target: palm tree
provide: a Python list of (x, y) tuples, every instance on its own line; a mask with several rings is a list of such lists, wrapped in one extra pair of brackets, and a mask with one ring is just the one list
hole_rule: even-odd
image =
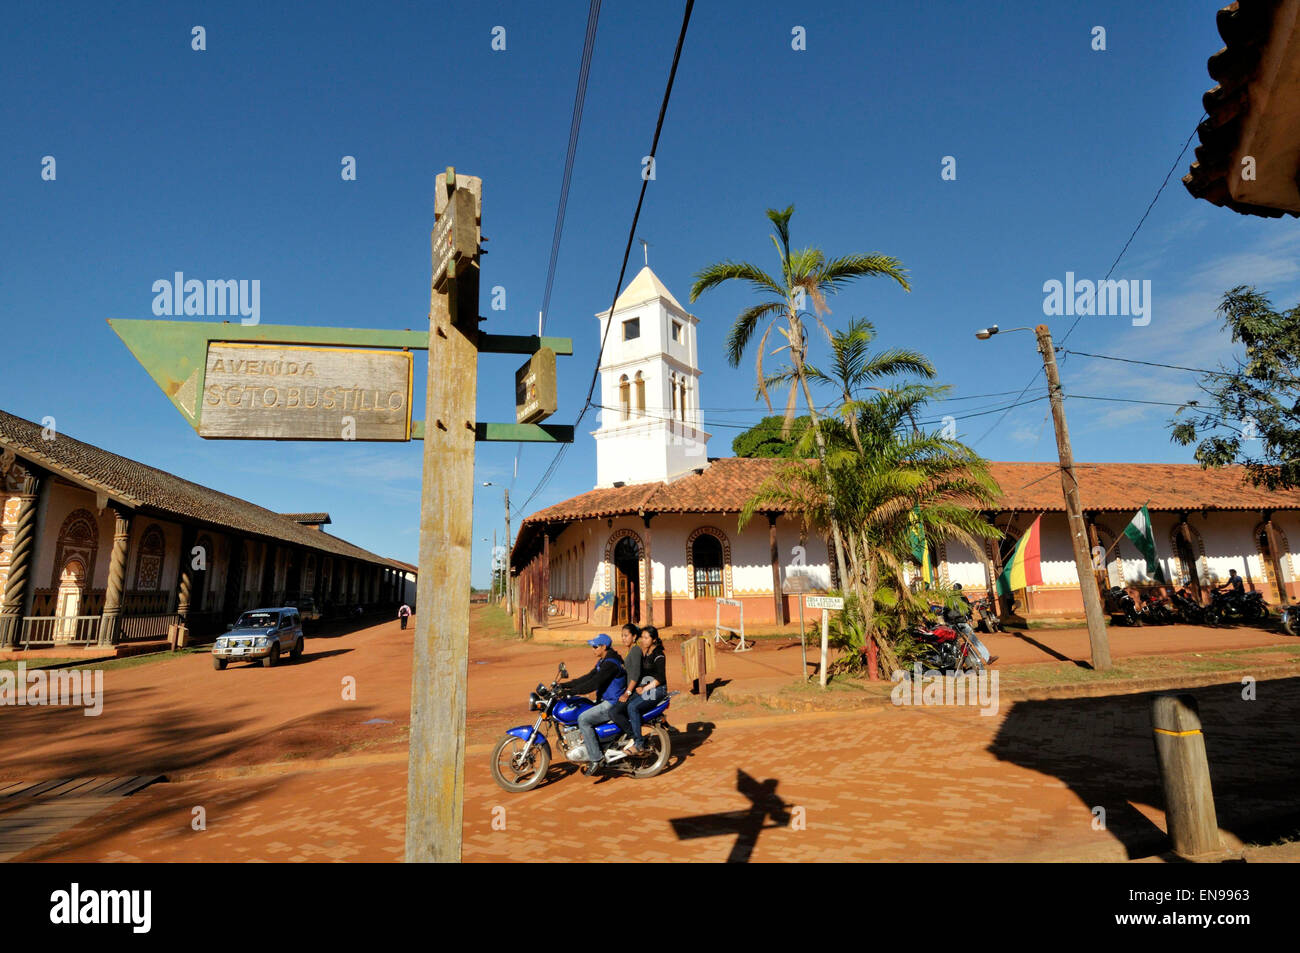
[[(806, 318), (811, 318), (831, 340), (832, 333), (821, 317), (830, 313), (825, 298), (860, 277), (882, 276), (893, 279), (905, 290), (910, 290), (905, 269), (897, 259), (883, 255), (851, 255), (828, 260), (819, 248), (791, 249), (789, 223), (794, 211), (793, 204), (782, 211), (768, 209), (766, 213), (777, 233), (771, 237), (780, 261), (780, 280), (776, 279), (755, 264), (727, 260), (706, 267), (697, 274), (689, 296), (692, 304), (705, 292), (731, 280), (742, 280), (753, 287), (767, 299), (744, 309), (734, 321), (727, 340), (727, 361), (737, 368), (761, 321), (769, 321), (758, 342), (756, 369), (759, 392), (771, 411), (772, 405), (763, 373), (763, 361), (768, 338), (774, 327), (787, 341), (777, 352), (788, 348), (793, 373), (786, 400), (783, 436), (787, 435), (795, 417), (798, 394), (802, 392), (807, 406), (818, 457), (825, 463), (825, 449), (817, 411), (804, 370), (807, 356)], [(847, 578), (843, 542), (838, 524), (831, 525), (841, 579)], [(812, 301), (813, 312), (803, 310), (804, 301)]]
[[(889, 351), (873, 356), (868, 351), (873, 332), (868, 322), (856, 321), (832, 337), (832, 362), (828, 373), (806, 365), (806, 379), (836, 388), (839, 398), (834, 414), (822, 421), (821, 434), (827, 448), (818, 467), (798, 459), (783, 467), (761, 486), (741, 513), (741, 527), (760, 509), (776, 506), (801, 512), (805, 520), (819, 527), (841, 526), (850, 570), (840, 578), (846, 592), (854, 593), (865, 631), (877, 640), (888, 672), (897, 664), (882, 632), (874, 624), (876, 602), (904, 607), (911, 601), (904, 573), (910, 561), (913, 536), (919, 524), (927, 543), (956, 538), (974, 552), (983, 551), (983, 540), (1000, 535), (978, 512), (994, 503), (998, 490), (985, 461), (958, 441), (922, 431), (914, 422), (921, 406), (948, 388), (916, 383), (885, 390), (866, 382), (910, 370), (924, 377), (933, 377), (933, 368), (925, 357), (913, 351)], [(807, 433), (800, 448), (805, 459), (812, 449)], [(776, 384), (782, 374), (768, 380)], [(876, 392), (864, 398), (863, 390)]]

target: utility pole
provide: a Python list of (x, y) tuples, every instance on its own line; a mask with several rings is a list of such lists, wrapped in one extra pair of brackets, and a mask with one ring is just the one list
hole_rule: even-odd
[(503, 582), (506, 598), (506, 608), (508, 613), (513, 613), (513, 589), (509, 574), (509, 555), (511, 548), (511, 520), (509, 496), (509, 490), (507, 486), (504, 490), (505, 520), (505, 541), (506, 555), (503, 568)]
[(1068, 430), (1063, 408), (1062, 393), (1052, 339), (1047, 325), (1041, 324), (1034, 329), (1048, 382), (1067, 517), (1081, 594), (1083, 599), (1091, 649), (1092, 667), (1099, 672), (1112, 668), (1102, 603), (1093, 572), (1087, 532), (1083, 517)]
[(490, 602), (495, 603), (497, 587), (497, 530), (494, 528), (490, 562), (491, 563)]

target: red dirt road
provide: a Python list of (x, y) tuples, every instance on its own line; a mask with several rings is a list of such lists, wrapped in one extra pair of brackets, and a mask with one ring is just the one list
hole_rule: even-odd
[[(585, 670), (590, 650), (475, 637), (471, 645), (465, 827), (466, 860), (709, 860), (986, 859), (1040, 856), (1117, 858), (1159, 847), (1160, 799), (1144, 698), (1131, 696), (1016, 703), (987, 718), (970, 708), (894, 708), (800, 715), (773, 714), (678, 696), (670, 713), (677, 729), (675, 763), (659, 778), (590, 780), (561, 767), (536, 791), (513, 796), (497, 789), (487, 770), (487, 749), (504, 727), (525, 722), (525, 694), (564, 658), (573, 674)], [(204, 655), (186, 656), (105, 673), (106, 707), (98, 719), (60, 708), (1, 708), (0, 779), (162, 772), (172, 780), (151, 787), (24, 855), (23, 860), (400, 860), (403, 849), (406, 775), (405, 740), (413, 630), (402, 633), (394, 621), (340, 637), (311, 639), (303, 663), (272, 669), (239, 667), (216, 673)], [(1222, 827), (1245, 835), (1253, 818), (1295, 807), (1300, 770), (1290, 757), (1300, 710), (1300, 679), (1260, 682), (1257, 701), (1244, 701), (1239, 686), (1199, 689)], [(1172, 628), (1112, 632), (1115, 654), (1273, 644), (1279, 637), (1247, 628), (1212, 633)], [(761, 679), (798, 671), (799, 650), (767, 645), (743, 657), (718, 652), (722, 679)], [(1086, 634), (1036, 631), (1031, 638), (1062, 655), (1086, 652)], [(1014, 635), (992, 636), (989, 646), (1006, 660), (1043, 650)], [(343, 700), (344, 678), (355, 678), (356, 701)], [(1093, 829), (1095, 807), (1106, 810), (1106, 829)], [(682, 688), (677, 660), (673, 657), (669, 681)], [(206, 829), (196, 830), (196, 808), (201, 808)]]

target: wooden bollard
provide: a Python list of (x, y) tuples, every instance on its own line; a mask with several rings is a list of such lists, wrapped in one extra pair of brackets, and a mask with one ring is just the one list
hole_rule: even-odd
[(1195, 698), (1189, 694), (1164, 694), (1153, 698), (1151, 713), (1156, 753), (1164, 792), (1167, 828), (1175, 853), (1190, 858), (1222, 851), (1201, 723)]
[(707, 688), (706, 661), (706, 639), (702, 637), (698, 641), (697, 645), (698, 657), (698, 677), (697, 681), (699, 693), (705, 703), (708, 699)]

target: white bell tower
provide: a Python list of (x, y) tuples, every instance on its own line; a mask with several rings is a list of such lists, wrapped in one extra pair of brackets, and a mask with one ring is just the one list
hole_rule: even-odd
[(697, 333), (698, 319), (686, 311), (647, 265), (619, 296), (612, 311), (597, 314), (602, 339), (611, 321), (600, 366), (600, 427), (592, 432), (597, 442), (597, 487), (669, 481), (708, 465), (707, 442), (709, 435), (701, 427)]

